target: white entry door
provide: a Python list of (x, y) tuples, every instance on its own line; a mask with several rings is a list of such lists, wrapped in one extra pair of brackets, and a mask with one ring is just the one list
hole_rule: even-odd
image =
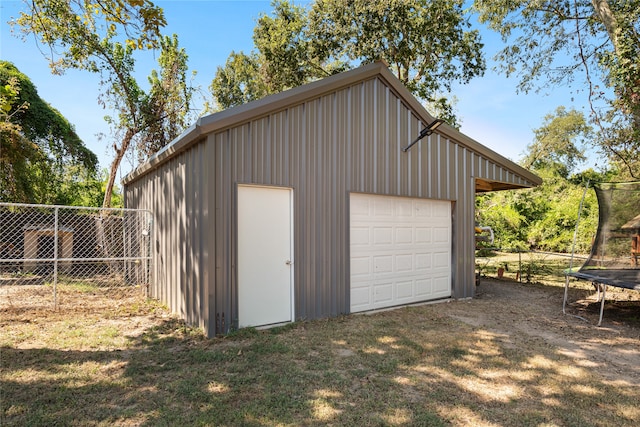
[(449, 201), (361, 194), (352, 194), (350, 198), (350, 246), (351, 256), (350, 305), (351, 313), (427, 301), (451, 296), (451, 255), (452, 233), (451, 205)]
[(238, 186), (238, 319), (239, 327), (262, 326), (292, 321), (294, 317), (293, 311), (292, 238), (292, 190), (285, 188), (250, 186)]

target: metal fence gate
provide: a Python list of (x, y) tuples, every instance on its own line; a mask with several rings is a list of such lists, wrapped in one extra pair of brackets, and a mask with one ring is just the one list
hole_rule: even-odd
[(152, 279), (152, 261), (151, 240), (153, 225), (152, 215), (149, 211), (128, 209), (117, 209), (0, 203), (0, 306), (26, 309), (41, 308), (67, 308), (89, 299), (100, 298), (105, 305), (132, 295), (145, 294)]

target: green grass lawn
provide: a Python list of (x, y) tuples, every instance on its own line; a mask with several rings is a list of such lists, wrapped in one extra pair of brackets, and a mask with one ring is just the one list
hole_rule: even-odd
[(206, 339), (199, 330), (187, 327), (155, 302), (136, 301), (101, 312), (14, 313), (2, 310), (0, 344), (1, 369), (0, 424), (4, 426), (174, 426), (197, 425), (245, 426), (431, 426), (458, 425), (491, 426), (639, 426), (638, 385), (599, 376), (598, 370), (577, 362), (540, 337), (514, 333), (509, 335), (494, 328), (470, 325), (447, 313), (452, 308), (472, 317), (474, 310), (489, 311), (474, 300), (407, 308), (373, 314), (299, 323), (263, 331), (244, 329), (224, 338)]

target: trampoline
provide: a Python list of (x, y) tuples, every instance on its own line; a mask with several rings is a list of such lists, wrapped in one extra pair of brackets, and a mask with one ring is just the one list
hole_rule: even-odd
[[(620, 183), (598, 183), (593, 185), (597, 197), (599, 208), (598, 229), (588, 258), (581, 267), (573, 269), (573, 249), (570, 267), (566, 272), (565, 288), (562, 313), (566, 313), (569, 283), (571, 277), (581, 280), (589, 281), (597, 288), (600, 305), (600, 312), (598, 326), (602, 323), (607, 286), (612, 286), (640, 291), (640, 181)], [(579, 223), (582, 207), (582, 202), (577, 216)]]

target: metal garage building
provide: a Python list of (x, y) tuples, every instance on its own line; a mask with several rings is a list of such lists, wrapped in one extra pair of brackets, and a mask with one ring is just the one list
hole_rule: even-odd
[(476, 192), (532, 187), (541, 183), (538, 177), (445, 124), (405, 152), (405, 148), (433, 119), (383, 63), (374, 63), (244, 105), (204, 117), (171, 144), (124, 179), (126, 207), (150, 209), (154, 214), (154, 282), (149, 292), (210, 336), (238, 327), (271, 325), (302, 319), (311, 319), (440, 299), (473, 297), (475, 288), (474, 261), (474, 199)]

